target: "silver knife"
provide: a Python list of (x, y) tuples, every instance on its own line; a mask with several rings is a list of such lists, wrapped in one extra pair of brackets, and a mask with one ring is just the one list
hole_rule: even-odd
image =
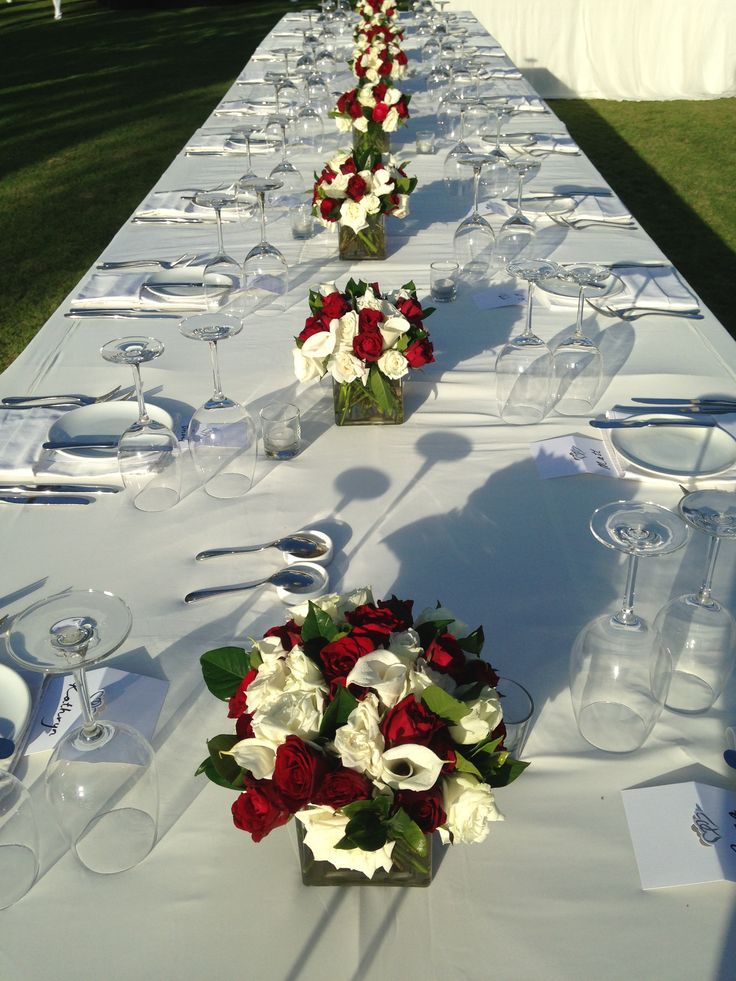
[(695, 407), (711, 408), (730, 407), (731, 411), (736, 411), (736, 399), (702, 398), (652, 398), (632, 397), (633, 402), (650, 407), (654, 406), (671, 407), (677, 409), (691, 409)]
[(168, 318), (183, 319), (193, 311), (162, 312), (147, 310), (104, 308), (86, 308), (71, 310), (63, 315), (67, 318), (76, 319), (106, 318), (121, 319), (155, 319)]
[(37, 484), (25, 483), (0, 483), (0, 493), (5, 494), (33, 495), (38, 494), (70, 494), (74, 495), (81, 494), (109, 494), (119, 493), (121, 488), (113, 485), (95, 484), (64, 484), (42, 483)]
[(588, 421), (593, 428), (604, 429), (639, 428), (660, 426), (675, 427), (714, 427), (718, 425), (716, 420), (707, 418), (697, 419), (684, 417), (679, 419), (671, 418), (648, 418), (644, 419), (638, 418), (633, 418), (617, 420), (604, 420), (596, 419)]
[(0, 503), (10, 504), (53, 505), (59, 504), (86, 505), (92, 503), (95, 498), (72, 495), (60, 495), (42, 494), (38, 495), (26, 494), (0, 494)]
[(88, 441), (60, 440), (58, 441), (47, 441), (42, 444), (42, 449), (48, 450), (69, 449), (115, 449), (118, 445), (119, 440), (104, 440)]
[(692, 404), (682, 403), (658, 404), (616, 405), (615, 409), (625, 412), (637, 412), (643, 414), (661, 413), (693, 415), (702, 413), (706, 415), (725, 414), (736, 414), (736, 403), (727, 403), (711, 402), (703, 404)]

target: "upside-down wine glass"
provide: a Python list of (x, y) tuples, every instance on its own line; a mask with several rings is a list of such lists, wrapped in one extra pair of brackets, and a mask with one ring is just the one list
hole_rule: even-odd
[(225, 251), (222, 220), (222, 211), (225, 207), (236, 208), (238, 215), (245, 218), (247, 214), (245, 196), (242, 190), (242, 177), (234, 189), (229, 186), (195, 193), (194, 200), (199, 206), (212, 208), (215, 212), (217, 236), (217, 252), (203, 265), (202, 278), (205, 306), (211, 309), (237, 301), (242, 302), (242, 269), (240, 264)]
[(118, 444), (117, 455), (122, 481), (136, 508), (145, 511), (159, 511), (169, 509), (178, 503), (181, 493), (181, 467), (179, 442), (171, 429), (150, 417), (144, 399), (141, 380), (140, 365), (158, 358), (164, 352), (164, 346), (158, 339), (142, 336), (132, 336), (112, 340), (101, 348), (101, 356), (110, 363), (131, 365), (137, 398), (139, 417), (121, 436)]
[(504, 266), (524, 251), (535, 237), (537, 228), (534, 223), (522, 213), (522, 195), (524, 183), (532, 179), (539, 170), (541, 165), (540, 159), (527, 154), (523, 154), (508, 160), (508, 164), (517, 174), (517, 198), (515, 212), (501, 225), (496, 243), (496, 257), (500, 266)]
[(512, 337), (503, 347), (496, 362), (497, 397), (499, 414), (504, 422), (520, 425), (537, 423), (544, 417), (550, 404), (554, 374), (552, 354), (547, 344), (532, 331), (532, 312), (534, 285), (554, 276), (557, 271), (556, 263), (532, 258), (518, 258), (508, 263), (508, 272), (528, 283), (528, 294), (525, 327), (523, 334)]
[(265, 196), (267, 192), (274, 191), (281, 187), (281, 181), (273, 178), (259, 178), (255, 177), (242, 182), (245, 189), (249, 189), (257, 194), (260, 208), (261, 228), (261, 239), (258, 245), (254, 246), (246, 256), (243, 268), (245, 289), (251, 296), (256, 305), (260, 306), (273, 301), (288, 292), (288, 265), (280, 250), (266, 241), (265, 205)]
[(673, 674), (666, 705), (674, 711), (696, 714), (708, 711), (723, 691), (733, 668), (736, 655), (736, 624), (730, 611), (712, 596), (712, 581), (722, 539), (736, 539), (736, 501), (733, 491), (702, 490), (686, 494), (679, 504), (680, 513), (690, 526), (710, 537), (703, 579), (699, 591), (674, 598), (658, 613), (655, 623), (673, 659)]
[(208, 342), (212, 372), (213, 394), (194, 414), (189, 423), (187, 435), (189, 450), (206, 492), (212, 497), (225, 499), (243, 496), (252, 486), (257, 454), (257, 432), (253, 419), (245, 406), (225, 395), (222, 389), (217, 343), (237, 335), (243, 328), (243, 320), (226, 313), (206, 313), (189, 317), (180, 322), (180, 331), (186, 338)]
[(600, 351), (594, 342), (583, 334), (582, 323), (586, 295), (602, 292), (612, 275), (610, 267), (588, 263), (577, 263), (569, 266), (559, 267), (558, 278), (573, 284), (578, 288), (577, 314), (574, 332), (564, 337), (553, 349), (555, 376), (557, 380), (557, 397), (555, 408), (560, 415), (573, 416), (588, 414), (598, 398), (602, 375), (602, 359)]
[(454, 98), (459, 102), (460, 126), (460, 138), (446, 155), (443, 168), (443, 177), (446, 190), (452, 195), (456, 197), (464, 196), (469, 182), (466, 177), (467, 169), (464, 165), (460, 163), (461, 159), (468, 156), (473, 152), (465, 140), (464, 126), (465, 102), (456, 95)]
[(12, 659), (23, 668), (51, 675), (72, 674), (82, 710), (83, 723), (67, 732), (57, 743), (47, 765), (45, 777), (46, 795), (61, 829), (78, 859), (88, 868), (99, 873), (113, 873), (132, 868), (146, 857), (156, 842), (158, 815), (158, 784), (153, 749), (141, 733), (128, 724), (96, 718), (91, 702), (86, 670), (117, 650), (129, 634), (133, 619), (126, 604), (110, 592), (83, 589), (66, 591), (40, 600), (14, 618), (6, 636), (7, 649)]
[(487, 274), (491, 261), (495, 239), (493, 229), (485, 218), (478, 212), (478, 195), (482, 168), (490, 159), (486, 154), (470, 154), (459, 159), (460, 164), (473, 167), (473, 212), (461, 222), (455, 231), (453, 241), (455, 256), (459, 264), (462, 277), (469, 283), (478, 282)]
[(290, 119), (284, 114), (276, 114), (269, 117), (267, 127), (276, 126), (281, 130), (281, 161), (271, 170), (269, 177), (281, 182), (277, 194), (272, 194), (270, 203), (275, 207), (287, 210), (293, 207), (296, 201), (305, 192), (305, 184), (303, 176), (286, 158), (287, 141), (286, 131)]
[(627, 578), (621, 609), (613, 615), (605, 614), (590, 621), (577, 636), (570, 658), (570, 686), (573, 708), (580, 733), (592, 746), (609, 752), (624, 753), (635, 751), (644, 743), (662, 712), (672, 675), (672, 660), (655, 624), (651, 626), (634, 611), (634, 592), (639, 557), (667, 555), (683, 546), (688, 538), (688, 528), (674, 512), (655, 504), (617, 501), (597, 509), (590, 519), (591, 534), (606, 547), (628, 554)]
[(487, 152), (491, 160), (486, 166), (482, 178), (482, 183), (486, 194), (492, 198), (499, 198), (504, 196), (512, 190), (516, 176), (509, 163), (509, 156), (500, 146), (502, 118), (508, 118), (512, 113), (512, 109), (505, 101), (496, 99), (487, 99), (484, 103), (496, 120), (495, 134), (482, 134), (483, 141), (494, 145)]

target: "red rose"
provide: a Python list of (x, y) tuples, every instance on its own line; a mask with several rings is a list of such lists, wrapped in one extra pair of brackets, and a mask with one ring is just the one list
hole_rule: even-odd
[(440, 787), (436, 786), (426, 791), (411, 791), (407, 790), (399, 791), (395, 794), (394, 802), (398, 807), (402, 807), (425, 834), (430, 834), (446, 822), (447, 816), (443, 806), (443, 795)]
[(446, 632), (434, 638), (430, 643), (425, 652), (426, 661), (436, 670), (450, 675), (455, 679), (465, 668), (465, 655), (452, 634)]
[(428, 747), (443, 761), (442, 773), (446, 774), (450, 773), (456, 769), (456, 752), (454, 748), (454, 744), (447, 728), (443, 728), (437, 731)]
[(372, 92), (374, 99), (378, 102), (384, 102), (388, 87), (384, 82), (380, 82), (374, 86)]
[(408, 64), (408, 60), (407, 56), (404, 52), (400, 50), (396, 55), (396, 59), (397, 63), (403, 66)]
[(335, 291), (323, 297), (322, 303), (321, 314), (329, 320), (341, 318), (350, 309), (350, 305), (340, 292)]
[(237, 691), (229, 700), (229, 705), (228, 718), (237, 718), (247, 710), (246, 697), (246, 692), (248, 687), (257, 676), (257, 669), (251, 669), (242, 680)]
[(358, 313), (359, 333), (372, 332), (378, 332), (380, 324), (384, 322), (385, 317), (380, 311), (368, 308), (364, 308)]
[(342, 114), (346, 113), (348, 105), (352, 98), (353, 92), (346, 92), (338, 97), (336, 106), (337, 110)]
[(360, 118), (363, 114), (363, 106), (356, 100), (350, 104), (348, 110), (349, 115), (354, 119)]
[(339, 765), (336, 769), (326, 772), (316, 792), (311, 799), (311, 803), (329, 806), (335, 809), (342, 807), (356, 800), (366, 800), (372, 797), (373, 785), (369, 779), (354, 770)]
[(353, 174), (357, 173), (357, 166), (354, 159), (350, 156), (340, 167), (340, 171), (344, 174)]
[[(307, 319), (304, 327), (298, 336), (297, 340), (304, 342), (310, 337), (317, 333), (328, 331), (329, 328), (318, 314)], [(274, 635), (270, 632), (266, 636)], [(272, 628), (275, 631), (281, 628)]]
[(353, 338), (353, 353), (360, 359), (366, 362), (376, 362), (380, 358), (383, 351), (383, 339), (380, 332), (367, 331), (369, 332), (359, 333)]
[(397, 300), (396, 305), (405, 318), (411, 321), (421, 321), (424, 314), (422, 307), (413, 297), (407, 297)]
[(336, 214), (333, 218), (333, 210), (339, 211), (339, 206), (340, 202), (337, 200), (329, 198), (323, 198), (320, 203), (320, 215), (325, 220), (333, 221), (336, 220)]
[[(400, 118), (404, 118), (408, 116), (408, 109), (405, 100), (401, 99), (395, 105), (396, 111), (397, 109), (397, 114)], [(400, 172), (403, 174), (403, 171)]]
[(254, 842), (259, 842), (275, 828), (284, 825), (290, 817), (290, 812), (285, 807), (271, 781), (257, 781), (246, 777), (246, 791), (240, 794), (232, 806), (232, 813), (235, 826), (251, 834)]
[(324, 183), (331, 184), (334, 180), (337, 175), (332, 169), (327, 166), (325, 166), (318, 180), (320, 183)]
[(346, 190), (347, 196), (353, 200), (358, 201), (362, 199), (366, 193), (367, 189), (366, 181), (358, 174), (354, 174), (349, 180)]
[(382, 123), (387, 117), (390, 107), (384, 102), (377, 102), (376, 106), (372, 110), (372, 120), (377, 123)]
[(301, 643), (301, 628), (292, 618), (286, 624), (273, 627), (265, 632), (264, 637), (269, 637), (274, 636), (278, 637), (283, 648), (288, 652), (295, 646)]
[(359, 628), (355, 628), (351, 633), (346, 636), (325, 645), (320, 651), (319, 656), (324, 676), (329, 683), (333, 681), (344, 681), (359, 658), (376, 649), (372, 638)]
[(494, 688), (498, 686), (499, 676), (492, 666), (478, 657), (466, 657), (466, 663), (459, 679), (459, 684), (469, 684), (480, 682)]
[(320, 783), (327, 767), (327, 761), (322, 753), (310, 746), (294, 735), (289, 735), (277, 749), (272, 782), (284, 803), (292, 813), (298, 810), (309, 802), (316, 788)]
[(246, 712), (237, 718), (235, 729), (236, 735), (241, 739), (254, 738), (255, 734), (252, 725), (253, 715)]
[(387, 639), (392, 632), (406, 630), (411, 624), (411, 617), (407, 622), (404, 610), (396, 609), (390, 605), (390, 601), (385, 603), (379, 601), (378, 607), (371, 604), (366, 604), (346, 613), (346, 619), (352, 626), (361, 626), (366, 630), (375, 634), (377, 642)]
[(354, 66), (354, 72), (357, 77), (361, 78), (365, 76), (366, 70), (362, 63), (362, 58), (356, 60)]
[(421, 745), (428, 745), (436, 733), (445, 726), (445, 722), (432, 712), (421, 702), (416, 699), (414, 695), (408, 695), (389, 710), (380, 727), (387, 747), (391, 747), (409, 743), (415, 743)]
[(431, 342), (426, 338), (412, 342), (404, 352), (404, 354), (411, 368), (417, 368), (430, 363), (434, 363), (433, 347)]

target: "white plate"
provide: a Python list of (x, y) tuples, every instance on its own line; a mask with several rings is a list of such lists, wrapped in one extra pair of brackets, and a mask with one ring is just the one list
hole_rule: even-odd
[[(557, 279), (551, 279), (538, 284), (538, 288), (549, 294), (559, 298), (570, 299), (577, 302), (579, 287), (575, 283)], [(586, 287), (584, 296), (593, 300), (604, 298), (614, 297), (624, 290), (624, 285), (619, 277), (613, 274), (609, 280), (599, 287)]]
[[(575, 207), (576, 202), (571, 197), (522, 197), (522, 213), (531, 215), (542, 216), (546, 214), (560, 214), (567, 213)], [(509, 199), (514, 206), (516, 203), (515, 199)]]
[[(31, 697), (29, 689), (26, 683), (20, 675), (5, 665), (0, 664), (0, 737), (13, 740), (16, 744), (24, 731), (29, 719), (31, 708)], [(7, 769), (12, 757), (0, 760), (0, 769)]]
[[(143, 284), (140, 291), (140, 298), (149, 297), (158, 300), (170, 301), (204, 299), (205, 293), (204, 283), (197, 280), (197, 273), (190, 271), (188, 281), (175, 282), (168, 278), (152, 277)], [(213, 273), (208, 275), (208, 282), (221, 288), (218, 292), (223, 292), (236, 286), (235, 279), (226, 275)]]
[[(70, 441), (89, 442), (98, 439), (118, 439), (122, 434), (138, 417), (137, 402), (133, 401), (100, 403), (74, 409), (64, 414), (49, 428), (48, 441)], [(75, 456), (90, 458), (102, 458), (115, 456), (118, 449), (114, 446), (102, 448), (80, 447), (63, 451)], [(173, 424), (172, 417), (163, 409), (154, 405), (147, 405), (148, 414), (153, 420), (171, 428)]]
[[(720, 427), (664, 427), (617, 429), (611, 431), (611, 443), (623, 459), (644, 471), (656, 475), (681, 478), (713, 475), (726, 471), (736, 463), (736, 441)], [(662, 414), (657, 414), (656, 418), (663, 418)]]

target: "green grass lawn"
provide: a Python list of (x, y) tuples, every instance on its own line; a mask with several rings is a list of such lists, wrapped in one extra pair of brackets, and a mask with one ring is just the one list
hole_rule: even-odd
[[(4, 147), (0, 162), (0, 262), (3, 284), (0, 312), (0, 369), (15, 358), (97, 256), (232, 81), (266, 32), (293, 4), (287, 0), (258, 0), (197, 6), (105, 6), (97, 0), (64, 0), (62, 21), (53, 22), (51, 0), (20, 0), (0, 6), (0, 120)], [(731, 190), (736, 173), (736, 99), (709, 102), (635, 103), (560, 101), (552, 104), (580, 144), (653, 237), (732, 332), (736, 332), (729, 300), (736, 264), (736, 199)]]

